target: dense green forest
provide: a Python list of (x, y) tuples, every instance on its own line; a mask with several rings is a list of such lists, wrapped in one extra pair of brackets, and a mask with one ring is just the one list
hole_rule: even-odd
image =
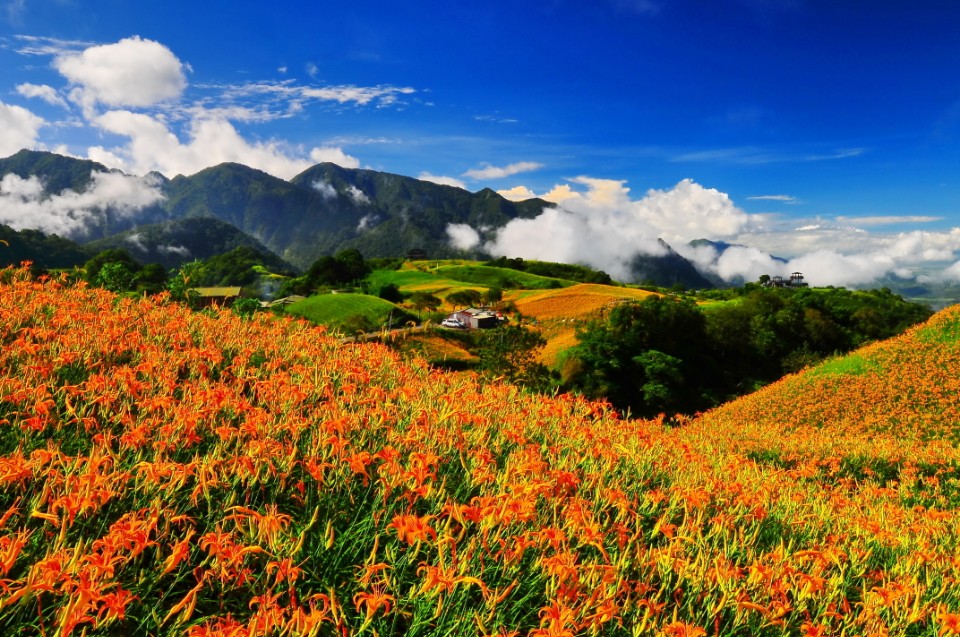
[(932, 315), (928, 307), (908, 302), (886, 289), (863, 291), (829, 288), (770, 289), (751, 284), (735, 292), (735, 299), (701, 307), (692, 300), (664, 296), (619, 305), (578, 332), (579, 343), (567, 353), (562, 369), (563, 388), (610, 401), (614, 406), (638, 416), (698, 412), (717, 405), (733, 397), (746, 394), (787, 374), (836, 354), (847, 352), (872, 341), (891, 337)]

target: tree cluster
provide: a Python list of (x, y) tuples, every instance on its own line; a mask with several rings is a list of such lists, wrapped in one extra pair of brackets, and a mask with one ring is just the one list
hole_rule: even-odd
[(519, 258), (500, 257), (485, 264), (489, 266), (505, 268), (521, 271), (540, 276), (569, 280), (583, 283), (612, 284), (611, 276), (605, 272), (581, 265), (538, 261), (530, 261)]
[(281, 288), (281, 294), (285, 295), (294, 294), (308, 295), (320, 288), (335, 288), (340, 286), (357, 284), (370, 273), (371, 269), (359, 250), (351, 248), (339, 252), (332, 256), (327, 255), (316, 260), (310, 267), (304, 275), (290, 280)]
[(618, 408), (640, 417), (661, 414), (692, 414), (748, 392), (834, 354), (844, 353), (874, 340), (888, 338), (929, 317), (930, 309), (907, 301), (885, 289), (863, 292), (840, 289), (768, 289), (746, 288), (738, 299), (702, 309), (691, 300), (654, 296), (640, 303), (625, 303), (613, 308), (605, 318), (592, 322), (578, 333), (579, 343), (568, 354), (562, 369), (565, 388), (596, 398), (604, 398)]

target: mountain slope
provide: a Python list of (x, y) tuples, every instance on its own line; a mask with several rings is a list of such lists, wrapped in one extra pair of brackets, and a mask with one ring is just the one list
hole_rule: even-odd
[[(144, 179), (126, 177), (153, 193), (162, 193), (164, 200), (139, 209), (122, 207), (112, 210), (106, 189), (100, 202), (89, 191), (104, 179), (93, 177), (98, 174), (123, 175), (93, 162), (32, 151), (22, 151), (0, 162), (0, 175), (13, 174), (23, 179), (37, 177), (44, 185), (45, 199), (72, 191), (86, 193), (86, 200), (94, 200), (81, 215), (84, 225), (69, 237), (84, 242), (94, 241), (147, 224), (194, 217), (212, 217), (232, 225), (296, 267), (304, 270), (320, 257), (356, 247), (366, 258), (402, 256), (417, 248), (432, 258), (486, 258), (482, 245), (510, 220), (535, 218), (553, 204), (537, 198), (515, 203), (488, 189), (475, 192), (384, 172), (345, 168), (329, 163), (317, 164), (288, 181), (239, 164), (224, 163), (190, 175), (167, 179), (155, 173)], [(710, 287), (687, 261), (672, 251), (665, 257), (642, 257), (637, 260), (637, 276), (661, 285), (683, 284), (689, 287)], [(478, 233), (478, 246), (465, 250), (452, 246), (447, 230), (451, 224), (467, 224)], [(144, 251), (155, 253), (163, 246), (147, 246)]]
[(93, 256), (95, 252), (67, 239), (30, 229), (17, 231), (5, 225), (0, 225), (0, 267), (11, 265), (15, 266), (27, 260), (42, 268), (68, 268), (82, 265)]
[(956, 462), (960, 457), (955, 446), (960, 442), (960, 327), (960, 306), (952, 306), (934, 315), (930, 320), (905, 332), (901, 336), (871, 344), (852, 353), (787, 377), (758, 391), (701, 415), (687, 432), (715, 440), (734, 440), (741, 450), (762, 457), (856, 458), (866, 456), (881, 457), (891, 462), (931, 462), (935, 458)]
[(157, 224), (145, 225), (84, 245), (95, 253), (110, 248), (122, 248), (127, 250), (134, 259), (141, 263), (159, 263), (170, 269), (195, 259), (204, 259), (223, 254), (241, 246), (250, 247), (270, 257), (272, 266), (282, 270), (291, 270), (291, 266), (275, 255), (259, 241), (226, 222), (214, 217), (189, 217)]

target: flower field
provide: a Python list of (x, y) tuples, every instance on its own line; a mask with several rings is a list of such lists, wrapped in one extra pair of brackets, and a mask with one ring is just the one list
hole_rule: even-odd
[(604, 308), (624, 299), (640, 301), (655, 294), (641, 289), (616, 287), (594, 284), (578, 284), (571, 287), (524, 293), (518, 296), (509, 293), (504, 297), (508, 300), (513, 300), (518, 310), (525, 316), (530, 316), (542, 321), (554, 319), (581, 319), (592, 318)]
[(165, 300), (133, 300), (8, 269), (0, 279), (0, 635), (554, 635), (930, 635), (960, 635), (960, 573), (956, 393), (960, 312), (941, 312), (928, 326), (858, 353), (860, 362), (807, 372), (674, 429), (656, 421), (619, 420), (605, 405), (563, 396), (544, 398), (461, 374), (442, 374), (377, 344), (343, 345), (303, 322), (191, 312)]

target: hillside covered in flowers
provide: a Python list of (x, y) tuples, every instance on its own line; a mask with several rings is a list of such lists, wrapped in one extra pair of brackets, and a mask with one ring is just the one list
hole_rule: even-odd
[(621, 420), (606, 404), (565, 396), (543, 397), (464, 374), (444, 374), (378, 344), (344, 345), (303, 322), (190, 311), (163, 298), (136, 300), (7, 268), (0, 273), (0, 629), (3, 635), (665, 635), (960, 635), (960, 468), (957, 447), (957, 379), (960, 375), (960, 310), (947, 310), (903, 336), (804, 372), (674, 428), (659, 421)]

